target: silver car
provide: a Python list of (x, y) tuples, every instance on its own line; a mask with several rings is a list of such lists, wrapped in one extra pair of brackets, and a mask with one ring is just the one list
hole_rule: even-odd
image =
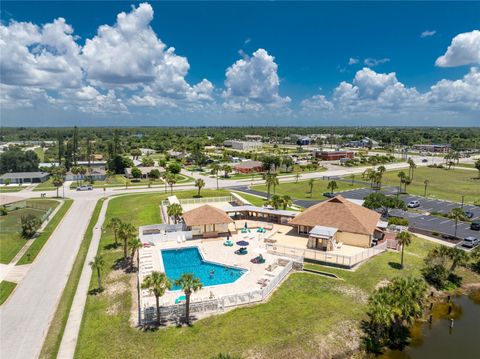
[(480, 240), (478, 238), (471, 236), (467, 236), (469, 237), (464, 238), (462, 245), (463, 246), (469, 248), (473, 248), (480, 244)]

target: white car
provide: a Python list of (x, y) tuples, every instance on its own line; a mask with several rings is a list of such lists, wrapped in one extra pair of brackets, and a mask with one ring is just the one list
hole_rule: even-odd
[(478, 238), (471, 236), (467, 236), (469, 237), (464, 238), (464, 240), (462, 244), (462, 246), (470, 248), (473, 248), (480, 244), (480, 240)]
[(408, 201), (407, 207), (410, 208), (416, 208), (420, 206), (420, 202), (417, 200), (413, 200), (409, 202)]
[(84, 191), (93, 190), (93, 187), (90, 185), (82, 185), (84, 186), (80, 186), (76, 188), (76, 191)]

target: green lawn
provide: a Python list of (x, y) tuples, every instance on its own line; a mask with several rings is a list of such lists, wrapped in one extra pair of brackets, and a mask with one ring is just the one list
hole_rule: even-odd
[(242, 192), (235, 192), (246, 200), (250, 202), (252, 205), (260, 207), (264, 205), (266, 203), (266, 199), (265, 199), (255, 196)]
[(36, 147), (34, 150), (35, 154), (36, 153), (40, 160), (40, 162), (44, 162), (45, 154), (43, 148), (39, 147)]
[(12, 293), (16, 286), (16, 283), (11, 282), (7, 281), (1, 281), (0, 284), (0, 305), (2, 305), (8, 298), (11, 293)]
[[(313, 186), (313, 194), (311, 197), (308, 181), (299, 181), (298, 183), (292, 182), (280, 182), (280, 185), (276, 187), (276, 195), (283, 195), (287, 194), (295, 199), (303, 199), (322, 200), (326, 198), (322, 194), (329, 191), (327, 185), (329, 181), (320, 179), (316, 179)], [(336, 181), (338, 188), (334, 191), (337, 192), (365, 187), (363, 185), (353, 184), (342, 181)], [(254, 190), (257, 190), (267, 192), (267, 189), (265, 185), (258, 185), (250, 187)], [(273, 187), (270, 192), (273, 194)]]
[(17, 263), (17, 265), (29, 264), (32, 263), (47, 241), (72, 204), (73, 200), (67, 198), (62, 205), (62, 206), (40, 234)]
[(49, 178), (48, 180), (42, 183), (40, 183), (32, 190), (35, 191), (45, 191), (54, 190), (57, 188), (53, 185), (52, 180), (52, 178)]
[[(379, 281), (401, 275), (418, 275), (423, 256), (435, 245), (415, 237), (405, 256), (405, 270), (396, 269), (400, 254), (389, 252), (375, 257), (354, 272), (309, 264), (307, 267), (337, 274), (345, 280), (329, 279), (315, 274), (303, 273), (292, 274), (273, 295), (267, 303), (237, 309), (221, 315), (214, 316), (198, 321), (190, 328), (169, 328), (151, 332), (143, 332), (130, 326), (131, 294), (128, 290), (120, 291), (113, 295), (88, 296), (87, 302), (76, 353), (76, 358), (117, 358), (157, 357), (166, 358), (208, 358), (220, 352), (271, 358), (305, 358), (314, 357), (325, 345), (339, 354), (348, 348), (342, 333), (358, 330), (358, 322), (364, 315), (366, 299)], [(141, 195), (115, 198), (110, 204), (107, 216), (118, 216), (137, 225), (159, 222), (158, 204), (161, 195)], [(121, 249), (115, 251), (103, 249), (112, 242), (112, 237), (108, 232), (102, 236), (101, 249), (107, 260), (106, 286), (127, 287), (132, 274), (117, 272), (113, 277), (111, 266), (116, 258), (121, 257)], [(95, 278), (92, 277), (91, 288), (95, 287)], [(474, 280), (480, 280), (477, 275)]]
[(53, 200), (45, 200), (40, 199), (36, 200), (27, 201), (27, 205), (35, 203), (40, 204), (45, 209), (25, 208), (8, 212), (8, 215), (0, 217), (0, 263), (8, 264), (28, 241), (21, 237), (21, 217), (30, 214), (37, 216), (41, 216), (50, 208), (55, 208), (58, 204), (58, 202)]
[(100, 199), (97, 203), (80, 247), (61, 298), (51, 323), (41, 351), (40, 358), (56, 358), (57, 356), (63, 334), (71, 307), (85, 261), (92, 237), (94, 227), (97, 222), (104, 199)]
[(16, 185), (18, 186), (7, 186), (9, 187), (1, 186), (0, 189), (0, 193), (18, 192), (25, 188), (25, 187)]
[[(457, 202), (461, 202), (461, 196), (464, 195), (466, 203), (472, 203), (476, 200), (480, 200), (480, 180), (476, 178), (479, 172), (457, 168), (449, 170), (438, 168), (420, 167), (415, 169), (412, 183), (407, 188), (407, 193), (424, 196), (424, 182), (427, 178), (429, 182), (427, 189), (427, 197), (449, 200)], [(397, 175), (399, 171), (393, 171), (384, 173), (383, 180), (383, 184), (395, 186), (399, 186), (399, 179)], [(403, 171), (408, 175), (408, 168)]]
[[(308, 273), (294, 273), (288, 278), (266, 303), (240, 308), (195, 322), (192, 327), (172, 327), (156, 331), (144, 332), (131, 327), (129, 322), (132, 302), (130, 283), (135, 275), (113, 270), (114, 261), (122, 256), (122, 249), (108, 249), (113, 242), (113, 235), (106, 231), (102, 236), (99, 252), (103, 254), (107, 264), (104, 275), (106, 292), (115, 294), (88, 296), (76, 352), (75, 358), (208, 358), (220, 352), (266, 358), (314, 358), (321, 350), (329, 349), (327, 357), (347, 353), (348, 345), (345, 338), (359, 330), (359, 321), (364, 315), (367, 296), (381, 280), (400, 275), (419, 274), (422, 258), (435, 244), (416, 238), (407, 249), (405, 256), (405, 270), (398, 270), (399, 253), (388, 252), (373, 258), (355, 272), (310, 264), (306, 267), (338, 274), (343, 280), (331, 279)], [(144, 194), (132, 196), (121, 196), (110, 201), (106, 219), (116, 216), (132, 222), (135, 226), (160, 222), (158, 203), (166, 196), (162, 194)], [(226, 195), (225, 191), (203, 191), (203, 196)], [(191, 197), (196, 191), (176, 192), (179, 198)], [(91, 288), (96, 287), (96, 278), (92, 275)], [(480, 281), (479, 275), (472, 275), (471, 280)], [(44, 357), (55, 357), (53, 353)]]

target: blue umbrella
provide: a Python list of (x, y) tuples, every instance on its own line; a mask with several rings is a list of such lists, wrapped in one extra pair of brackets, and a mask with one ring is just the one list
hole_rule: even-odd
[(240, 241), (236, 242), (237, 245), (242, 246), (248, 246), (249, 244), (249, 242), (243, 241)]

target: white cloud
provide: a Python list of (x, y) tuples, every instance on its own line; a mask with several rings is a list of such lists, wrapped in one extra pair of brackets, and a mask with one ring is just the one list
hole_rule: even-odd
[(73, 88), (81, 86), (82, 76), (79, 57), (80, 46), (75, 41), (73, 35), (73, 29), (63, 18), (59, 18), (40, 27), (28, 22), (11, 22), (7, 25), (0, 24), (0, 54), (0, 75), (2, 83), (10, 85), (32, 87), (39, 87), (47, 89)]
[(324, 95), (315, 95), (310, 98), (306, 99), (301, 102), (302, 107), (304, 108), (320, 110), (332, 110), (334, 106), (332, 102), (328, 101)]
[(37, 105), (52, 103), (54, 100), (47, 95), (46, 91), (34, 87), (24, 86), (16, 86), (8, 85), (0, 83), (0, 108), (5, 109), (10, 109), (31, 108)]
[(435, 65), (441, 67), (452, 67), (473, 64), (480, 64), (480, 30), (473, 30), (475, 31), (459, 34), (454, 37), (445, 54), (437, 58)]
[(424, 38), (434, 36), (436, 34), (436, 30), (426, 30), (422, 32), (420, 36), (422, 37), (420, 38)]
[(105, 112), (114, 113), (127, 113), (128, 111), (127, 107), (123, 102), (123, 100), (116, 95), (115, 91), (110, 89), (104, 94), (100, 93), (98, 90), (91, 86), (85, 86), (77, 90), (67, 90), (61, 93), (60, 98), (56, 101), (58, 105), (62, 105), (66, 110), (75, 109), (87, 113), (101, 113)]
[(348, 63), (348, 65), (354, 65), (359, 63), (359, 59), (358, 58), (354, 58), (350, 57)]
[(224, 106), (235, 111), (250, 110), (260, 110), (266, 107), (282, 107), (290, 102), (290, 97), (280, 97), (279, 90), (280, 81), (277, 73), (278, 67), (274, 60), (273, 56), (269, 55), (267, 51), (263, 49), (259, 49), (251, 56), (237, 61), (226, 70), (225, 88), (223, 95), (225, 101)]
[(373, 67), (389, 62), (391, 60), (388, 58), (377, 59), (373, 58), (366, 58), (365, 60), (364, 58), (364, 63), (366, 66)]

